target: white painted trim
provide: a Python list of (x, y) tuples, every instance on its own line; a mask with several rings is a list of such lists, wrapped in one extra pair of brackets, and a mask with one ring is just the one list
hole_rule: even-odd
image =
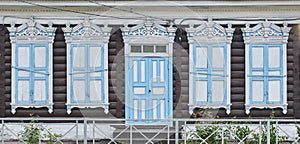
[[(246, 27), (241, 29), (243, 33), (243, 37), (245, 45), (245, 68), (246, 66), (245, 77), (246, 81), (245, 82), (245, 110), (246, 114), (249, 114), (251, 108), (275, 108), (277, 107), (282, 108), (283, 113), (286, 114), (287, 112), (287, 57), (287, 42), (289, 34), (291, 27), (287, 27), (287, 23), (282, 24), (285, 26), (281, 27), (280, 27), (273, 23), (266, 21), (261, 23), (260, 23), (255, 26), (251, 28), (249, 24), (246, 24)], [(283, 102), (280, 104), (250, 104), (250, 80), (249, 76), (248, 76), (250, 72), (249, 66), (250, 67), (249, 61), (250, 63), (250, 58), (249, 54), (250, 50), (250, 44), (282, 44), (283, 54), (283, 67), (282, 65), (283, 71)]]
[[(53, 113), (53, 45), (55, 34), (56, 28), (52, 27), (52, 22), (48, 23), (48, 27), (45, 27), (33, 20), (33, 18), (30, 18), (28, 22), (23, 23), (21, 26), (17, 27), (16, 28), (14, 23), (11, 23), (11, 27), (7, 27), (10, 34), (10, 38), (12, 46), (12, 56), (11, 63), (12, 61), (11, 73), (12, 71), (11, 77), (12, 81), (11, 82), (11, 111), (14, 115), (18, 107), (29, 108), (34, 108), (47, 107), (49, 113)], [(15, 57), (16, 51), (16, 44), (48, 44), (48, 51), (49, 57), (48, 62), (49, 60), (49, 65), (47, 66), (49, 71), (48, 82), (48, 91), (49, 89), (48, 98), (48, 103), (38, 104), (22, 104), (16, 103), (15, 90), (16, 92), (15, 85), (16, 80), (15, 77), (15, 72), (16, 72), (15, 68), (12, 67), (14, 66), (16, 59), (16, 55)], [(37, 30), (40, 32), (35, 32), (35, 30)], [(27, 31), (23, 31), (26, 30), (27, 28)]]
[[(231, 27), (231, 24), (228, 24), (228, 28), (225, 28), (218, 23), (214, 22), (213, 22), (210, 18), (208, 22), (204, 22), (199, 26), (195, 28), (194, 29), (194, 24), (192, 23), (189, 28), (186, 28), (187, 33), (189, 42), (189, 76), (189, 111), (191, 115), (193, 113), (193, 109), (197, 107), (206, 108), (225, 108), (227, 114), (230, 114), (231, 98), (231, 45), (233, 34), (233, 33), (235, 29)], [(200, 105), (194, 104), (194, 95), (193, 91), (194, 87), (193, 79), (194, 81), (193, 75), (194, 57), (193, 53), (194, 49), (194, 44), (226, 44), (227, 52), (227, 56), (226, 54), (227, 60), (227, 68), (226, 66), (227, 75), (226, 79), (227, 83), (226, 82), (227, 88), (226, 86), (227, 94), (226, 92), (227, 97), (226, 104), (204, 104), (206, 105), (198, 104)]]
[[(35, 1), (33, 2), (40, 5), (53, 6), (58, 6), (65, 7), (63, 6), (78, 7), (93, 6), (100, 7), (101, 5), (102, 4), (108, 6), (122, 6), (126, 7), (133, 6), (141, 6), (145, 7), (152, 6), (156, 7), (159, 6), (210, 6), (215, 6), (213, 7), (220, 6), (289, 6), (300, 5), (300, 1), (233, 1), (201, 1), (97, 1), (98, 4), (94, 3), (91, 3), (83, 1), (72, 2), (68, 1), (57, 1), (53, 2), (49, 1)], [(25, 3), (19, 2), (13, 1), (15, 2), (9, 1), (2, 1), (1, 0), (0, 5), (5, 6), (32, 6), (32, 5)]]
[[(194, 84), (193, 86), (193, 79), (194, 79), (193, 77), (194, 75), (190, 73), (193, 72), (194, 61), (193, 57), (193, 53), (194, 45), (193, 47), (194, 40), (193, 40), (189, 37), (188, 36), (189, 44), (189, 84), (188, 89), (189, 87), (189, 105), (194, 105), (194, 101), (193, 98), (194, 100), (193, 94), (194, 96), (193, 91), (194, 90), (193, 88)], [(193, 112), (194, 106), (192, 109), (191, 106), (189, 109), (189, 113), (192, 114)]]
[[(78, 108), (92, 108), (101, 107), (103, 108), (105, 113), (108, 114), (109, 110), (109, 100), (108, 79), (108, 45), (110, 34), (112, 28), (106, 26), (105, 24), (104, 27), (100, 27), (90, 21), (88, 17), (85, 17), (84, 21), (74, 27), (70, 28), (70, 23), (67, 23), (65, 28), (61, 28), (64, 32), (65, 39), (67, 44), (67, 104), (66, 102), (67, 108), (67, 113), (70, 114), (72, 109), (73, 108), (77, 107)], [(95, 104), (75, 103), (71, 103), (71, 92), (70, 87), (71, 83), (70, 76), (70, 62), (71, 64), (70, 57), (71, 59), (70, 54), (71, 47), (70, 45), (74, 43), (77, 44), (103, 44), (104, 54), (104, 59), (103, 57), (104, 63), (104, 103)], [(83, 29), (85, 29), (83, 33), (79, 32), (79, 31)]]

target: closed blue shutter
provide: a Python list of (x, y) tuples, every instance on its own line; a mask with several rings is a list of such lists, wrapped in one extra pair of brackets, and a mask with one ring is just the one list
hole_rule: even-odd
[(48, 83), (49, 69), (48, 67), (49, 63), (48, 48), (48, 44), (19, 44), (21, 45), (16, 45), (15, 58), (16, 59), (15, 64), (15, 87), (16, 91), (15, 95), (16, 103), (19, 104), (44, 104), (48, 103), (48, 99), (49, 95), (48, 91), (49, 87)]
[(71, 44), (70, 57), (70, 78), (71, 82), (70, 86), (71, 92), (71, 103), (86, 104), (101, 103), (105, 103), (104, 94), (104, 52), (103, 45), (95, 44)]
[(227, 54), (226, 45), (216, 45), (212, 44), (208, 45), (203, 45), (195, 44), (193, 54), (194, 67), (193, 72), (194, 77), (193, 82), (193, 94), (194, 104), (200, 105), (213, 104), (226, 104), (227, 96), (227, 79), (226, 81), (227, 73)]
[(283, 104), (283, 76), (284, 78), (283, 71), (283, 56), (282, 58), (283, 52), (281, 44), (275, 45), (264, 45), (254, 44), (250, 45), (250, 49), (249, 53), (250, 57), (250, 69), (248, 77), (250, 77), (250, 104)]

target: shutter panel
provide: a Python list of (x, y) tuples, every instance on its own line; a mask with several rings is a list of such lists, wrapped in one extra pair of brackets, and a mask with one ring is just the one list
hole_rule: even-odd
[(252, 94), (252, 98), (253, 102), (260, 102), (260, 103), (264, 101), (264, 81), (252, 81), (252, 90), (251, 88)]
[(103, 83), (104, 77), (104, 55), (103, 51), (104, 51), (103, 47), (100, 45), (90, 45), (88, 51), (89, 49), (89, 55), (87, 56), (89, 59), (89, 72), (86, 74), (90, 76), (89, 81), (89, 100), (92, 104), (93, 102), (95, 103), (104, 102), (103, 94), (102, 94), (104, 90), (103, 86), (104, 82)]
[(196, 50), (195, 56), (196, 68), (207, 68), (208, 59), (206, 58), (208, 58), (207, 53), (208, 55), (207, 51), (208, 53), (208, 48), (206, 47), (197, 47)]
[(194, 83), (194, 96), (197, 104), (198, 103), (204, 103), (206, 104), (209, 100), (209, 96), (208, 94), (209, 90), (208, 88), (209, 84), (208, 77), (209, 77), (208, 73), (210, 64), (208, 56), (209, 52), (209, 47), (207, 46), (196, 46), (194, 52), (194, 74), (195, 78)]
[(46, 80), (35, 80), (34, 83), (34, 101), (37, 102), (45, 101), (47, 100), (46, 97)]
[(73, 98), (75, 103), (78, 102), (84, 102), (85, 100), (85, 91), (86, 87), (85, 82), (84, 80), (74, 80), (73, 85)]
[(207, 81), (196, 81), (195, 90), (196, 94), (195, 92), (196, 97), (196, 101), (198, 102), (202, 101), (200, 102), (207, 102), (208, 100), (208, 92)]
[(225, 68), (223, 67), (224, 63), (224, 47), (212, 47), (212, 55), (211, 53), (212, 59), (212, 63), (211, 61), (212, 65), (212, 68)]
[(252, 50), (252, 56), (251, 54), (252, 58), (252, 67), (255, 68), (263, 68), (264, 64), (264, 47), (253, 47)]
[(282, 71), (281, 64), (282, 59), (281, 56), (281, 48), (278, 46), (269, 46), (268, 49), (268, 67), (269, 71), (268, 72), (270, 77), (268, 79), (268, 102), (271, 103), (280, 103), (282, 98), (281, 99), (282, 95), (282, 82), (281, 82), (283, 78), (281, 72)]
[(281, 98), (281, 84), (280, 80), (270, 80), (268, 86), (269, 90), (268, 88), (268, 102), (272, 103), (275, 102), (277, 103), (280, 102)]
[(47, 97), (48, 91), (47, 92), (48, 86), (48, 65), (49, 61), (48, 56), (48, 49), (46, 45), (33, 45), (34, 56), (32, 57), (33, 59), (34, 68), (32, 73), (33, 73), (34, 76), (32, 78), (33, 82), (33, 94), (32, 98), (34, 103), (43, 103), (47, 102), (48, 96)]
[(214, 80), (216, 81), (212, 81), (212, 92), (211, 101), (212, 103), (219, 102), (223, 102), (224, 100), (225, 93), (224, 88), (224, 81), (220, 81)]
[(71, 89), (73, 102), (78, 103), (82, 102), (81, 103), (85, 101), (86, 92), (86, 85), (85, 81), (86, 77), (85, 75), (86, 67), (85, 53), (86, 54), (85, 46), (79, 45), (81, 46), (75, 46), (71, 48), (72, 53), (71, 58), (72, 59), (71, 68), (72, 84)]
[(30, 96), (31, 92), (30, 83), (31, 72), (30, 74), (31, 69), (30, 64), (30, 45), (22, 45), (18, 46), (17, 44), (16, 49), (16, 64), (15, 68), (16, 76), (16, 83), (15, 87), (16, 93), (16, 103), (22, 104), (23, 103), (30, 103)]
[(18, 80), (17, 86), (18, 90), (17, 88), (18, 93), (17, 98), (17, 103), (27, 103), (25, 102), (29, 103), (30, 99), (30, 85), (29, 80)]
[(265, 78), (266, 80), (265, 71), (265, 61), (264, 57), (266, 54), (264, 51), (264, 46), (255, 45), (250, 48), (250, 76), (249, 74), (250, 80), (250, 94), (251, 102), (254, 103), (265, 103), (265, 90), (266, 92), (265, 85)]

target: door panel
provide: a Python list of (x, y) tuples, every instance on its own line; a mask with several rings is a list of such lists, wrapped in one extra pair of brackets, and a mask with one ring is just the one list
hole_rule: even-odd
[(168, 111), (166, 111), (166, 107), (169, 107), (169, 96), (168, 85), (170, 81), (169, 78), (168, 62), (168, 58), (157, 58), (149, 57), (151, 58), (145, 57), (147, 58), (129, 58), (129, 63), (127, 69), (126, 75), (129, 79), (128, 89), (129, 93), (128, 97), (126, 100), (126, 104), (127, 106), (126, 111), (127, 115), (126, 119), (133, 119), (136, 121), (127, 121), (127, 123), (135, 123), (144, 124), (151, 123), (151, 121), (142, 121), (145, 119), (157, 119), (168, 118)]

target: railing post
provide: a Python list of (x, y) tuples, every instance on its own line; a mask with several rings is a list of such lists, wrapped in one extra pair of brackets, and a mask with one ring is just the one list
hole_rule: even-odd
[(39, 135), (39, 144), (41, 144), (41, 138), (42, 140), (41, 133), (41, 127), (39, 123), (36, 125), (38, 125)]
[(93, 144), (95, 144), (95, 120), (93, 120)]
[(175, 144), (179, 144), (179, 124), (177, 119), (175, 122)]
[(262, 142), (262, 134), (261, 136), (262, 132), (262, 123), (263, 122), (259, 121), (259, 144), (263, 143)]
[(132, 125), (130, 125), (130, 144), (133, 144), (133, 138), (132, 129)]
[(78, 120), (76, 120), (76, 144), (80, 143), (79, 142), (78, 137)]
[(167, 135), (168, 139), (167, 144), (170, 144), (170, 129), (169, 124), (167, 125), (168, 129), (168, 134)]
[(276, 121), (275, 131), (276, 139), (276, 144), (278, 144), (278, 121)]
[(184, 133), (185, 137), (184, 140), (184, 144), (188, 143), (187, 142), (187, 138), (186, 125), (186, 120), (184, 123)]
[(270, 119), (268, 119), (267, 122), (267, 144), (270, 144)]
[(88, 120), (84, 119), (84, 144), (87, 144), (87, 121)]
[(222, 134), (221, 139), (222, 137), (221, 142), (223, 144), (224, 144), (224, 127), (222, 125)]
[(4, 144), (4, 120), (2, 120), (2, 130), (1, 134), (2, 142)]

